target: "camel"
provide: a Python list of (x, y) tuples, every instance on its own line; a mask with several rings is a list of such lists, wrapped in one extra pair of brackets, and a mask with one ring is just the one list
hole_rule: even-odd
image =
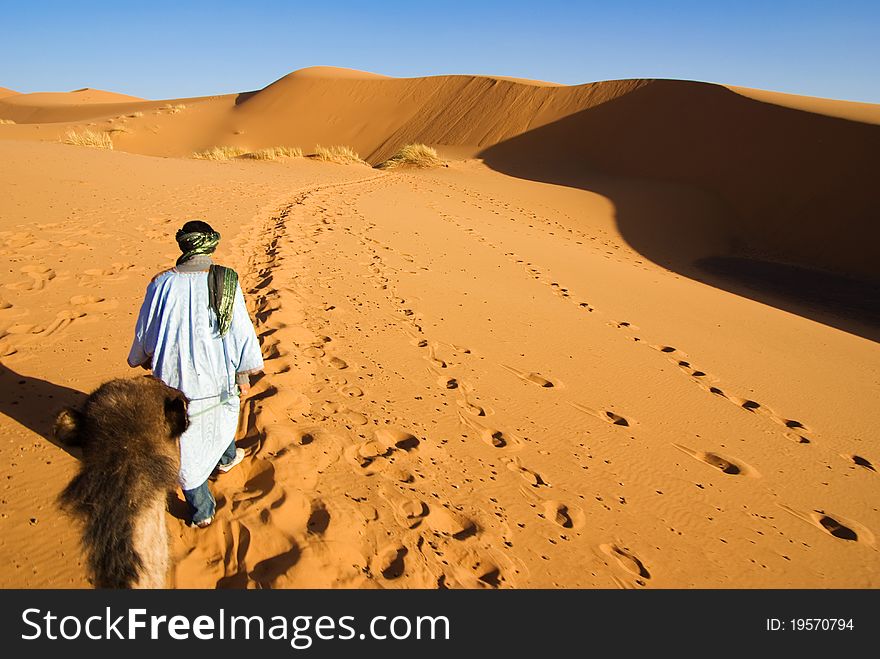
[(180, 456), (178, 439), (188, 426), (187, 410), (188, 402), (183, 393), (150, 376), (107, 381), (90, 395), (80, 409), (66, 408), (58, 414), (54, 427), (55, 437), (64, 444), (82, 447), (82, 460), (79, 471), (59, 496), (61, 506), (82, 522), (82, 541), (91, 578), (96, 588), (165, 588), (169, 560), (169, 543), (165, 517), (168, 493), (177, 486)]

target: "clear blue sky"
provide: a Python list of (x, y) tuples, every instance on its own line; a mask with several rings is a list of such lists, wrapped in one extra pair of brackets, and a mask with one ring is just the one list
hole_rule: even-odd
[(667, 1), (483, 1), (335, 2), (331, 0), (305, 2), (258, 0), (199, 2), (149, 0), (101, 2), (1, 1), (0, 85), (24, 92), (69, 90), (89, 86), (155, 99), (227, 93), (258, 89), (293, 70), (314, 65), (343, 66), (403, 77), (442, 74), (492, 74), (531, 78), (571, 84), (628, 77), (654, 77), (702, 80), (817, 96), (880, 103), (880, 0), (846, 0), (819, 2), (813, 0)]

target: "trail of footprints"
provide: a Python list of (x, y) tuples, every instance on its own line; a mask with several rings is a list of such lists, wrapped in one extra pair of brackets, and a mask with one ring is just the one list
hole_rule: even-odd
[[(495, 427), (486, 417), (492, 415), (492, 411), (475, 404), (469, 396), (473, 388), (466, 382), (461, 382), (444, 371), (450, 366), (437, 353), (440, 343), (427, 340), (417, 322), (418, 314), (406, 306), (406, 302), (390, 290), (389, 299), (401, 306), (403, 317), (402, 322), (409, 322), (413, 344), (426, 350), (425, 358), (432, 372), (438, 375), (438, 384), (448, 389), (456, 389), (462, 394), (458, 403), (462, 409), (459, 415), (462, 425), (472, 430), (482, 442), (503, 453), (502, 462), (510, 472), (518, 475), (532, 492), (551, 487), (546, 477), (528, 468), (515, 453), (523, 446), (523, 439), (507, 431)], [(553, 500), (546, 501), (535, 493), (528, 496), (537, 503), (531, 505), (544, 510), (537, 515), (563, 530), (570, 529), (576, 535), (583, 526), (585, 517), (583, 511), (577, 506)], [(361, 241), (371, 252), (371, 270), (376, 276), (377, 287), (388, 291), (391, 278), (387, 267), (383, 267), (382, 251), (395, 251), (364, 233), (359, 234)], [(507, 364), (499, 365), (528, 384), (544, 389), (560, 389), (563, 384), (540, 373), (522, 370)], [(625, 426), (630, 425), (626, 419), (610, 410), (597, 412), (583, 406), (572, 403), (574, 407), (611, 424)], [(455, 354), (471, 352), (458, 346), (448, 346)], [(481, 242), (489, 242), (470, 228), (465, 228)], [(373, 226), (363, 218), (368, 230)], [(567, 290), (560, 290), (563, 297), (568, 295)], [(559, 537), (564, 540), (568, 537), (564, 534)]]
[[(23, 312), (18, 311), (15, 305), (0, 297), (0, 358), (15, 354), (20, 346), (32, 341), (39, 341), (62, 333), (76, 321), (86, 317), (90, 312), (103, 310), (110, 307), (105, 299), (94, 295), (77, 295), (70, 298), (68, 307), (57, 312), (50, 322), (43, 324), (26, 321), (27, 311)], [(27, 291), (40, 291), (43, 287), (27, 287)], [(53, 277), (41, 280), (44, 283), (52, 280)], [(6, 286), (15, 290), (18, 284)]]
[[(749, 398), (743, 398), (721, 388), (718, 379), (692, 364), (687, 355), (673, 346), (643, 342), (640, 337), (632, 335), (633, 341), (647, 345), (665, 356), (681, 370), (692, 382), (711, 395), (728, 401), (742, 410), (765, 418), (777, 425), (785, 438), (799, 444), (813, 444), (810, 429), (801, 421), (780, 415), (767, 406)], [(501, 252), (510, 260), (522, 266), (529, 277), (545, 283), (556, 296), (574, 302), (581, 310), (591, 313), (598, 311), (592, 304), (575, 295), (570, 288), (544, 275), (538, 266), (495, 244), (471, 227), (466, 226), (434, 203), (431, 208), (444, 220), (479, 242)], [(819, 511), (798, 515), (832, 536), (845, 540), (854, 540), (858, 537), (869, 538), (869, 544), (873, 544), (873, 536), (868, 529), (853, 521), (845, 522)], [(681, 450), (707, 465), (727, 475), (758, 477), (757, 471), (743, 462), (708, 452), (702, 452), (676, 445)], [(630, 421), (611, 410), (598, 410), (569, 401), (574, 408), (614, 425), (628, 426)], [(494, 214), (499, 215), (512, 209), (513, 205), (470, 190), (469, 195), (478, 199)], [(876, 469), (868, 458), (854, 454), (842, 454), (842, 458), (854, 465), (876, 474)], [(521, 378), (528, 379), (542, 386), (554, 386), (539, 374), (525, 374), (505, 366)], [(627, 321), (608, 322), (611, 327), (633, 333), (639, 328)], [(534, 213), (520, 208), (515, 208), (522, 215), (538, 220)], [(861, 535), (854, 530), (855, 526), (861, 528)], [(467, 192), (462, 188), (455, 188), (460, 192)]]
[[(260, 512), (264, 520), (295, 504), (307, 510), (309, 535), (320, 539), (336, 521), (336, 513), (319, 498), (294, 496), (275, 483), (274, 473), (290, 460), (301, 460), (300, 448), (323, 444), (314, 479), (339, 460), (371, 484), (379, 476), (381, 498), (387, 501), (400, 531), (364, 562), (362, 573), (391, 582), (406, 576), (427, 587), (497, 587), (514, 584), (512, 565), (478, 539), (489, 529), (456, 507), (418, 494), (420, 437), (394, 425), (381, 425), (367, 437), (368, 417), (350, 404), (364, 400), (366, 392), (346, 358), (328, 352), (333, 338), (303, 329), (311, 313), (332, 312), (332, 308), (310, 310), (298, 304), (290, 288), (276, 287), (273, 278), (284, 273), (279, 253), (283, 249), (299, 254), (316, 244), (324, 232), (341, 229), (357, 239), (366, 251), (368, 276), (396, 311), (393, 319), (407, 330), (411, 344), (420, 350), (442, 396), (454, 396), (462, 425), (499, 455), (507, 470), (521, 478), (542, 518), (564, 533), (577, 533), (585, 526), (585, 513), (579, 506), (539, 496), (552, 483), (523, 464), (517, 454), (526, 440), (490, 423), (494, 411), (482, 405), (471, 384), (456, 374), (455, 365), (472, 353), (466, 348), (431, 339), (420, 326), (418, 310), (396, 294), (393, 284), (395, 269), (386, 263), (382, 253), (395, 250), (369, 235), (374, 226), (356, 209), (355, 196), (341, 197), (333, 193), (344, 188), (355, 191), (365, 180), (317, 188), (300, 194), (271, 221), (263, 257), (251, 260), (249, 278), (267, 369), (266, 383), (255, 386), (249, 424), (263, 428), (251, 460), (253, 465), (245, 490), (233, 505), (243, 510), (270, 496), (275, 500)], [(228, 585), (244, 585), (248, 578), (267, 587), (292, 569), (308, 541), (281, 540), (274, 555), (248, 557), (249, 532), (244, 523), (233, 522), (225, 531), (234, 540), (223, 559)], [(765, 415), (801, 441), (808, 431), (800, 422), (778, 416), (760, 404), (721, 392), (706, 373), (692, 366), (686, 356), (670, 346), (653, 346), (712, 396), (721, 396), (751, 413)], [(596, 556), (605, 561), (619, 586), (644, 585), (653, 577), (648, 566), (624, 543), (599, 544)], [(874, 543), (871, 532), (856, 522), (819, 511), (806, 513), (785, 509), (838, 540)], [(759, 477), (757, 471), (736, 458), (675, 446), (692, 458), (729, 477)], [(339, 400), (328, 400), (320, 410), (310, 410), (308, 398), (283, 385), (283, 377), (310, 367), (317, 394), (332, 388)], [(546, 282), (552, 293), (575, 304), (588, 315), (597, 310), (560, 283), (545, 278), (537, 266), (508, 252), (504, 255), (522, 266), (529, 276)], [(558, 390), (562, 384), (544, 375), (501, 364), (510, 374), (539, 389)], [(633, 422), (612, 410), (598, 410), (570, 401), (574, 408), (613, 426), (628, 426)], [(365, 506), (367, 527), (379, 519), (379, 512), (354, 492), (346, 495), (354, 506)], [(502, 249), (436, 207), (441, 217), (490, 247)], [(295, 224), (303, 240), (288, 241), (288, 216), (295, 210), (304, 216)], [(335, 202), (338, 214), (357, 219), (365, 228), (357, 232), (349, 222), (336, 224), (329, 212)], [(363, 439), (341, 437), (324, 426), (335, 419)], [(848, 456), (853, 463), (871, 472), (875, 467), (864, 457)], [(292, 420), (305, 412), (317, 423), (311, 427)], [(281, 291), (285, 292), (284, 322), (273, 319), (281, 307)], [(624, 331), (638, 330), (624, 320), (612, 325)], [(502, 532), (503, 546), (512, 547), (509, 536)], [(413, 259), (397, 252), (405, 264)], [(308, 361), (296, 362), (297, 355)]]
[[(306, 223), (287, 224), (290, 213), (317, 205), (310, 217), (318, 217), (321, 224), (328, 224), (322, 191), (359, 183), (355, 182), (304, 192), (278, 214), (269, 227), (265, 256), (251, 261), (246, 281), (256, 302), (254, 310), (266, 363), (267, 378), (255, 385), (252, 399), (255, 409), (246, 423), (260, 427), (262, 436), (251, 456), (251, 474), (243, 493), (234, 497), (233, 512), (243, 513), (270, 496), (282, 499), (259, 513), (267, 519), (293, 497), (276, 483), (275, 473), (297, 448), (325, 444), (321, 464), (305, 473), (320, 473), (339, 460), (369, 482), (378, 474), (387, 488), (386, 497), (395, 499), (393, 516), (407, 533), (399, 534), (402, 539), (383, 546), (361, 567), (364, 574), (392, 581), (406, 575), (424, 587), (498, 587), (510, 583), (512, 572), (506, 562), (482, 545), (468, 540), (479, 536), (482, 527), (466, 515), (441, 502), (429, 504), (404, 492), (415, 484), (412, 467), (406, 466), (408, 456), (417, 456), (420, 439), (413, 434), (394, 426), (380, 425), (367, 439), (350, 441), (329, 430), (326, 424), (337, 418), (363, 438), (367, 433), (359, 431), (369, 420), (346, 403), (328, 400), (320, 410), (308, 410), (309, 400), (284, 385), (284, 378), (313, 363), (314, 393), (325, 393), (320, 376), (343, 401), (363, 400), (365, 389), (346, 375), (353, 367), (341, 356), (327, 353), (333, 338), (314, 335), (305, 328), (310, 317), (307, 309), (292, 315), (289, 308), (298, 304), (290, 288), (284, 288), (284, 310), (281, 314), (281, 292), (274, 287), (273, 277), (286, 274), (279, 252), (297, 247), (285, 237), (294, 228), (305, 237), (318, 235), (319, 231), (308, 233)], [(306, 540), (278, 542), (279, 553), (256, 562), (245, 519), (237, 516), (224, 532), (232, 541), (222, 558), (225, 575), (219, 585), (243, 586), (250, 580), (266, 587), (283, 578), (302, 554), (313, 546)], [(332, 508), (312, 502), (324, 511), (309, 519), (309, 533), (322, 537), (335, 518)], [(302, 423), (291, 421), (300, 413), (310, 414), (318, 423), (313, 429), (303, 430)], [(444, 361), (433, 355), (435, 368), (446, 368)], [(362, 505), (359, 498), (346, 494), (354, 503)], [(305, 363), (295, 361), (298, 355), (308, 359)], [(457, 390), (446, 381), (447, 390)]]
[[(807, 444), (811, 442), (808, 428), (800, 421), (779, 415), (766, 406), (750, 399), (740, 397), (724, 391), (717, 385), (719, 381), (704, 371), (694, 366), (684, 353), (672, 346), (657, 344), (645, 344), (663, 354), (693, 381), (699, 387), (712, 395), (728, 400), (742, 409), (769, 419), (783, 428), (785, 437), (797, 443)], [(493, 243), (470, 227), (466, 226), (434, 204), (432, 207), (441, 218), (493, 248), (504, 253), (509, 260), (521, 265), (531, 277), (547, 284), (554, 294), (562, 298), (571, 300), (581, 309), (588, 312), (597, 311), (590, 303), (574, 295), (571, 289), (548, 277), (534, 264), (510, 252), (505, 252), (503, 248)], [(604, 414), (615, 423), (626, 425), (626, 420), (612, 412), (602, 412), (596, 413), (588, 408), (576, 406), (583, 411), (603, 418)], [(471, 192), (485, 203), (509, 210), (510, 205), (479, 193)], [(639, 329), (627, 321), (610, 322), (611, 327), (631, 331)], [(862, 466), (868, 460), (854, 455), (853, 462)], [(642, 342), (639, 336), (632, 336), (634, 342)], [(520, 213), (527, 213), (522, 209), (518, 209)]]
[[(394, 320), (406, 325), (412, 344), (423, 349), (428, 370), (435, 375), (437, 384), (444, 389), (457, 391), (459, 395), (456, 402), (461, 409), (459, 415), (462, 425), (473, 431), (482, 442), (491, 447), (505, 451), (514, 451), (522, 447), (523, 440), (508, 431), (494, 427), (488, 423), (473, 417), (489, 417), (494, 413), (473, 401), (473, 386), (451, 374), (450, 364), (438, 356), (438, 350), (442, 347), (458, 356), (470, 355), (470, 350), (465, 347), (430, 340), (425, 336), (415, 311), (389, 287), (391, 276), (380, 252), (394, 249), (367, 235), (372, 225), (361, 216), (366, 228), (365, 232), (357, 234), (346, 228), (351, 234), (356, 236), (368, 251), (371, 257), (369, 268), (374, 275), (377, 287), (387, 292), (387, 299), (398, 308), (401, 316)], [(504, 461), (510, 471), (517, 474), (528, 484), (534, 487), (550, 486), (542, 476), (520, 463), (519, 458), (511, 457)], [(524, 380), (540, 387), (554, 387), (554, 382), (537, 373), (521, 371), (508, 365), (501, 366)], [(400, 255), (406, 260), (406, 255)]]
[[(14, 354), (25, 345), (36, 344), (45, 339), (59, 336), (75, 322), (90, 314), (111, 308), (114, 303), (96, 295), (74, 295), (66, 307), (56, 312), (50, 320), (28, 321), (28, 311), (0, 296), (0, 357), (6, 357)], [(68, 250), (91, 249), (88, 244), (79, 239), (87, 236), (94, 237), (94, 228), (102, 222), (93, 223), (88, 230), (80, 229), (72, 230), (61, 221), (40, 224), (37, 228), (53, 238), (38, 238), (30, 231), (0, 231), (0, 255), (25, 256), (37, 260), (39, 251), (53, 245), (59, 245)], [(14, 296), (40, 294), (56, 282), (69, 279), (71, 273), (57, 270), (36, 262), (18, 268), (18, 273), (24, 278), (1, 285)], [(80, 286), (94, 288), (104, 282), (123, 280), (134, 266), (129, 263), (112, 263), (109, 268), (97, 269), (87, 269), (77, 274), (77, 281)]]

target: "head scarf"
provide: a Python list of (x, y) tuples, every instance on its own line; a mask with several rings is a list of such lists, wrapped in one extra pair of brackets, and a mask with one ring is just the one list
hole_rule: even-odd
[(186, 232), (182, 229), (179, 229), (175, 237), (183, 255), (177, 259), (176, 264), (180, 265), (196, 255), (204, 255), (213, 253), (220, 241), (220, 235), (217, 231), (204, 232), (196, 231)]
[[(220, 336), (224, 336), (230, 329), (232, 320), (235, 296), (238, 280), (238, 275), (233, 269), (212, 264), (209, 269), (208, 276), (208, 282), (209, 304), (216, 314)], [(176, 235), (176, 239), (181, 250), (182, 254), (175, 263), (179, 266), (197, 255), (207, 255), (214, 252), (220, 241), (220, 234), (215, 231), (192, 231), (186, 232), (181, 228)]]

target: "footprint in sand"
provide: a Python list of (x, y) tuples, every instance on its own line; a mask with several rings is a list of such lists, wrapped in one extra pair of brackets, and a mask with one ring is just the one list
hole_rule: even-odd
[(461, 400), (457, 401), (458, 405), (467, 412), (475, 416), (486, 416), (486, 412), (484, 408), (469, 401), (466, 397)]
[(869, 529), (860, 523), (837, 514), (833, 514), (819, 509), (807, 512), (801, 511), (783, 504), (777, 504), (780, 508), (813, 526), (828, 535), (847, 542), (855, 542), (873, 547), (875, 546), (875, 536)]
[(261, 344), (262, 353), (265, 360), (271, 360), (280, 358), (288, 355), (288, 351), (281, 346), (281, 342), (277, 339), (273, 337), (269, 337), (264, 339)]
[(650, 579), (651, 575), (641, 560), (627, 549), (616, 544), (611, 543), (609, 544), (603, 544), (599, 546), (600, 551), (610, 558), (612, 558), (618, 566), (633, 576), (644, 579)]
[(784, 433), (787, 438), (797, 443), (808, 444), (812, 441), (800, 433), (800, 431), (810, 431), (799, 421), (778, 416), (771, 410), (755, 400), (739, 397), (731, 394), (714, 385), (710, 385), (703, 380), (707, 379), (714, 380), (704, 371), (697, 369), (686, 359), (682, 359), (685, 355), (673, 346), (656, 344), (649, 347), (671, 356), (671, 359), (703, 389), (714, 395), (727, 400), (744, 410), (753, 413), (762, 415), (782, 426), (788, 431), (796, 431)]
[(808, 429), (799, 421), (791, 419), (786, 419), (775, 415), (771, 415), (771, 418), (778, 423), (786, 428), (793, 430), (799, 430), (808, 431)]
[(54, 270), (45, 266), (33, 265), (21, 267), (20, 272), (29, 278), (25, 281), (5, 285), (7, 289), (16, 290), (43, 290), (48, 282), (56, 278), (56, 274)]
[(259, 402), (260, 419), (262, 424), (267, 426), (273, 423), (288, 421), (300, 415), (308, 413), (311, 409), (311, 400), (304, 394), (292, 389), (280, 390), (270, 384), (265, 390), (252, 391), (249, 399)]
[[(223, 577), (218, 578), (214, 587), (219, 588), (245, 588), (248, 583), (248, 575), (245, 567), (246, 563), (248, 550), (251, 544), (251, 533), (246, 525), (234, 522), (222, 525), (215, 523), (203, 535), (212, 535), (219, 540), (219, 544), (225, 548), (221, 556), (212, 556), (210, 561), (202, 560), (202, 567), (208, 566), (213, 568), (222, 566)], [(182, 568), (186, 565), (186, 561), (182, 561), (175, 568), (177, 575), (183, 574)], [(193, 552), (190, 556), (199, 556), (203, 552)]]
[(596, 410), (587, 406), (572, 402), (569, 401), (569, 405), (580, 411), (590, 415), (609, 424), (626, 427), (630, 426), (630, 421), (624, 417), (610, 410)]
[(858, 455), (854, 454), (841, 454), (841, 457), (866, 470), (876, 473), (876, 469), (872, 463), (868, 459)]
[(84, 311), (68, 310), (60, 312), (56, 315), (56, 319), (41, 332), (39, 334), (42, 336), (50, 336), (65, 329), (77, 319), (84, 317), (87, 315)]
[(562, 528), (567, 529), (575, 529), (580, 528), (585, 525), (586, 517), (581, 508), (557, 501), (553, 500), (547, 500), (543, 506), (543, 517)]
[(428, 354), (426, 358), (429, 363), (436, 368), (441, 369), (447, 368), (447, 363), (436, 355), (436, 348), (434, 344), (431, 344), (429, 348)]
[(459, 417), (463, 424), (476, 432), (482, 441), (488, 445), (498, 449), (509, 449), (518, 448), (521, 442), (516, 436), (496, 428), (486, 426), (477, 422), (469, 415), (459, 413)]
[(558, 282), (551, 282), (550, 284), (551, 288), (555, 294), (561, 297), (565, 298), (570, 297), (569, 289), (561, 286)]
[(395, 518), (400, 525), (406, 528), (414, 528), (420, 524), (429, 511), (428, 507), (425, 503), (418, 499), (408, 499), (399, 503), (393, 508), (394, 512)]
[(682, 360), (677, 361), (677, 365), (685, 371), (689, 375), (695, 378), (701, 378), (706, 377), (707, 374), (705, 372), (695, 368), (688, 361)]
[(329, 526), (331, 520), (331, 516), (324, 502), (320, 500), (314, 500), (311, 505), (311, 509), (306, 526), (308, 533), (320, 536), (324, 534)]
[(346, 460), (356, 468), (356, 473), (366, 476), (371, 476), (384, 470), (387, 465), (387, 461), (379, 459), (389, 456), (393, 451), (393, 449), (383, 446), (378, 441), (368, 441), (348, 446), (343, 453)]
[(327, 365), (340, 370), (345, 369), (349, 366), (343, 359), (335, 356), (328, 360)]
[(503, 431), (491, 428), (484, 428), (480, 433), (481, 439), (486, 443), (496, 448), (507, 448), (511, 447), (511, 436), (503, 432)]
[(461, 394), (461, 399), (457, 401), (457, 405), (466, 412), (474, 416), (487, 416), (493, 413), (491, 409), (477, 404), (469, 398), (469, 394), (473, 393), (473, 386), (466, 382), (462, 381), (457, 381), (458, 386), (458, 390)]
[(355, 398), (363, 396), (363, 390), (358, 386), (349, 384), (344, 386), (340, 389), (340, 393), (344, 396), (351, 398)]
[(673, 446), (695, 459), (728, 475), (743, 475), (753, 477), (758, 477), (757, 471), (751, 467), (740, 461), (735, 462), (732, 460), (711, 452), (704, 452), (696, 451), (685, 446), (677, 444), (673, 444)]
[(111, 268), (106, 268), (102, 269), (98, 268), (87, 269), (82, 272), (79, 283), (84, 286), (90, 285), (99, 282), (97, 281), (110, 282), (122, 281), (127, 278), (126, 271), (131, 270), (135, 265), (128, 263), (113, 263)]
[(546, 487), (550, 486), (538, 473), (522, 465), (518, 458), (514, 458), (507, 461), (506, 465), (509, 470), (519, 475), (526, 483), (532, 487), (537, 488), (542, 486)]
[(444, 586), (451, 587), (472, 589), (477, 588), (488, 588), (497, 589), (506, 583), (505, 574), (502, 569), (492, 557), (482, 552), (470, 551), (450, 562), (449, 570), (452, 574), (443, 574)]
[(276, 580), (289, 572), (299, 560), (301, 556), (301, 551), (298, 545), (292, 540), (288, 539), (288, 543), (292, 546), (288, 550), (266, 559), (261, 560), (255, 564), (253, 569), (247, 575), (251, 581), (264, 587), (271, 587)]
[(501, 363), (501, 366), (523, 380), (544, 388), (551, 388), (559, 385), (548, 379), (538, 373), (522, 371), (510, 366)]
[[(273, 421), (263, 428), (263, 438), (256, 453), (264, 452), (269, 455), (278, 455), (292, 446), (305, 446), (315, 441), (315, 434), (312, 430), (305, 428), (301, 425), (288, 420)], [(261, 416), (260, 423), (264, 421)]]
[(674, 347), (672, 346), (661, 344), (650, 344), (649, 347), (660, 352), (668, 355), (672, 355), (674, 354), (678, 356), (686, 357), (686, 355)]
[(478, 526), (474, 521), (462, 514), (448, 509), (442, 506), (436, 506), (432, 508), (424, 519), (425, 525), (436, 533), (443, 535), (447, 535), (457, 540), (462, 540), (478, 533)]
[(407, 452), (416, 448), (420, 443), (419, 439), (409, 432), (397, 428), (389, 427), (385, 427), (375, 431), (374, 435), (377, 443), (382, 446), (388, 449), (399, 449)]
[(18, 336), (32, 334), (41, 334), (45, 328), (39, 325), (24, 323), (18, 323), (11, 325), (5, 329), (5, 334)]
[(367, 416), (363, 413), (348, 409), (341, 410), (341, 418), (352, 426), (362, 426), (367, 424), (369, 420)]
[[(267, 460), (257, 458), (250, 461), (246, 473), (246, 481), (243, 487), (232, 495), (232, 510), (244, 509), (273, 492), (276, 484), (275, 469), (271, 462)], [(222, 478), (222, 473), (217, 478)]]
[(382, 477), (391, 482), (396, 483), (412, 483), (415, 479), (414, 475), (408, 470), (396, 465), (392, 465), (381, 472)]
[(370, 569), (373, 574), (381, 574), (383, 578), (390, 580), (396, 579), (402, 576), (405, 572), (405, 557), (408, 552), (407, 548), (399, 543), (392, 543), (381, 548), (370, 562)]
[(71, 297), (69, 301), (71, 305), (78, 306), (85, 306), (96, 305), (105, 302), (105, 298), (92, 295), (78, 295)]

